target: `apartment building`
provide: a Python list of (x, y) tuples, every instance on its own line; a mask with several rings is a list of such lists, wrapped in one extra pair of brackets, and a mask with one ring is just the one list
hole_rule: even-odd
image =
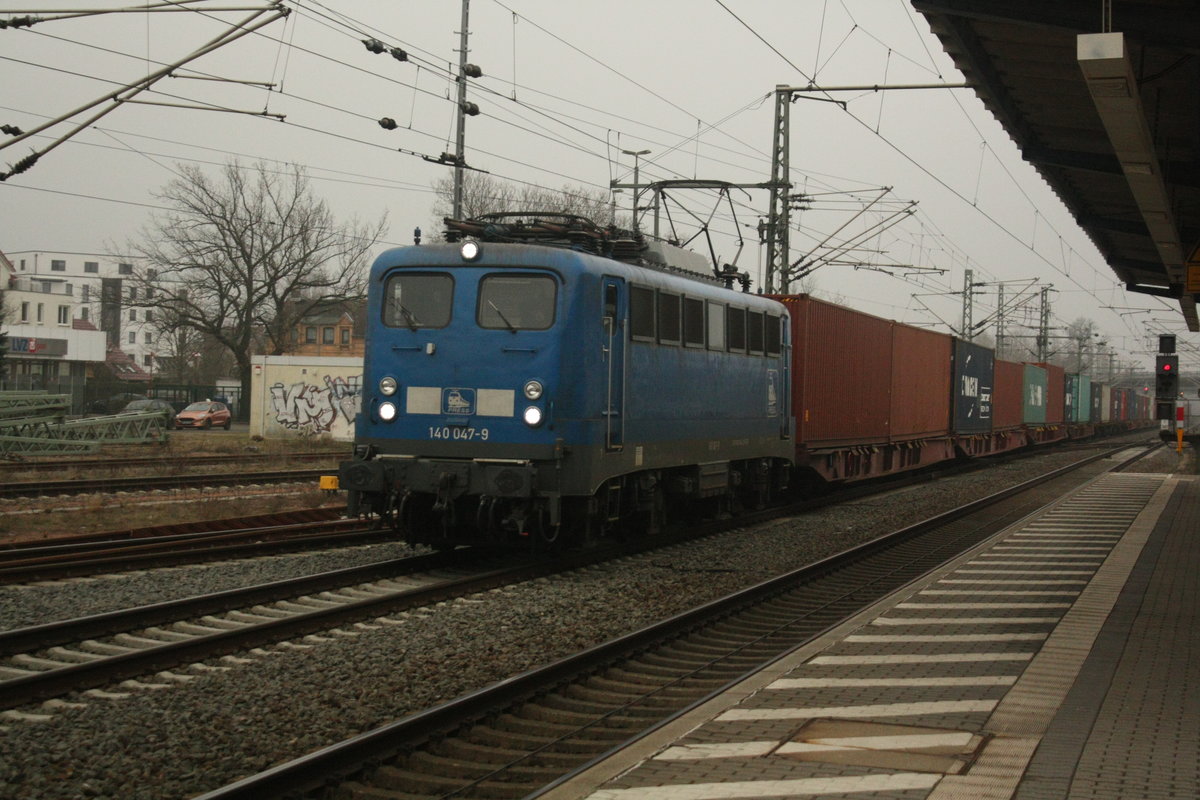
[[(72, 319), (103, 332), (106, 351), (120, 351), (145, 374), (157, 373), (157, 329), (155, 325), (155, 310), (139, 304), (138, 289), (133, 279), (133, 258), (100, 254), (42, 251), (8, 252), (8, 259), (17, 285), (35, 287), (48, 296), (41, 301), (42, 315), (52, 314), (55, 322), (67, 314), (66, 327), (70, 328)], [(31, 305), (17, 307), (17, 315), (27, 314), (34, 322), (38, 312), (38, 300), (21, 300)]]
[(8, 375), (5, 385), (12, 388), (62, 388), (82, 384), (91, 367), (107, 359), (106, 335), (89, 322), (80, 319), (77, 287), (69, 281), (44, 279), (34, 274), (21, 275), (12, 259), (0, 252), (0, 286), (3, 290), (4, 318), (3, 329), (9, 339), (5, 362)]

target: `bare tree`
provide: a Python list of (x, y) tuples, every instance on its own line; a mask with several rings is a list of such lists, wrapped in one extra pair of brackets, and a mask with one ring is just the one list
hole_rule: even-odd
[[(463, 192), (463, 216), (469, 219), (488, 213), (511, 211), (540, 211), (573, 214), (587, 218), (600, 225), (617, 224), (628, 225), (628, 216), (619, 216), (607, 190), (565, 185), (558, 191), (528, 184), (519, 184), (499, 179), (486, 173), (467, 172), (464, 179)], [(443, 217), (451, 216), (453, 205), (453, 176), (448, 176), (433, 183), (436, 198), (433, 209), (435, 216), (434, 230), (440, 228)]]
[(1095, 322), (1089, 318), (1079, 317), (1069, 324), (1066, 329), (1068, 345), (1066, 353), (1062, 353), (1056, 361), (1068, 371), (1079, 373), (1090, 373), (1094, 352), (1094, 342), (1099, 336)]
[(211, 343), (204, 334), (184, 322), (174, 308), (163, 308), (157, 322), (157, 350), (155, 356), (162, 372), (166, 373), (170, 380), (179, 384), (199, 382), (199, 364), (207, 348), (211, 347)]
[(5, 327), (8, 313), (6, 308), (5, 287), (0, 284), (0, 388), (3, 388), (3, 383), (7, 376), (8, 372), (7, 354), (10, 346)]
[(385, 215), (373, 224), (337, 224), (325, 202), (313, 196), (303, 169), (296, 164), (281, 173), (262, 162), (247, 170), (235, 161), (227, 164), (215, 178), (194, 165), (179, 165), (179, 177), (168, 183), (157, 196), (170, 210), (153, 216), (129, 249), (140, 258), (133, 280), (143, 298), (138, 305), (163, 309), (160, 335), (170, 335), (170, 327), (191, 329), (220, 343), (234, 358), (244, 392), (250, 385), (252, 349), (259, 340), (270, 355), (284, 352), (293, 329), (314, 307), (329, 300), (364, 297), (367, 278), (366, 258), (387, 229)]

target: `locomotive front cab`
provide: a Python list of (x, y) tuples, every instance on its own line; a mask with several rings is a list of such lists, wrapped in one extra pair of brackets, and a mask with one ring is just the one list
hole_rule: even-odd
[(559, 389), (568, 294), (562, 270), (550, 268), (540, 247), (482, 247), (471, 241), (462, 246), (424, 246), (388, 251), (375, 262), (368, 302), (370, 332), (364, 368), (363, 406), (357, 423), (355, 457), (340, 468), (340, 483), (347, 491), (350, 514), (378, 514), (415, 542), (497, 541), (547, 531), (558, 523), (553, 473), (540, 467), (560, 461), (563, 449), (558, 429)]

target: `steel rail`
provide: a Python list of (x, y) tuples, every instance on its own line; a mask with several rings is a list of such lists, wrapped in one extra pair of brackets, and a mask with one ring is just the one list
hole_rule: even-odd
[[(265, 622), (151, 646), (96, 660), (73, 664), (0, 681), (0, 708), (8, 708), (82, 689), (92, 688), (116, 681), (337, 627), (341, 624), (414, 608), (536, 577), (555, 568), (547, 562), (491, 570), (463, 578), (439, 581), (435, 584), (335, 605), (325, 602), (324, 607)], [(41, 625), (0, 633), (0, 653), (10, 655), (86, 641), (172, 622), (183, 622), (218, 613), (304, 597), (317, 593), (407, 574), (463, 564), (469, 552), (450, 551), (405, 559), (394, 560), (304, 577)]]
[(246, 557), (324, 546), (348, 546), (395, 538), (391, 532), (370, 528), (360, 520), (333, 519), (238, 530), (226, 529), (130, 539), (48, 546), (0, 552), (0, 584), (79, 577), (114, 570), (121, 571), (182, 564), (227, 557)]
[(346, 449), (297, 453), (196, 454), (170, 458), (160, 456), (124, 458), (119, 457), (99, 458), (72, 458), (68, 456), (52, 460), (0, 460), (0, 473), (72, 469), (123, 469), (135, 467), (166, 467), (175, 468), (205, 464), (219, 464), (268, 461), (318, 461), (324, 459), (345, 458), (349, 455)]
[(195, 596), (0, 632), (0, 655), (5, 656), (143, 628), (242, 608), (268, 602), (274, 602), (400, 575), (461, 565), (464, 560), (462, 553), (447, 551), (379, 562)]
[(84, 549), (88, 546), (155, 537), (191, 533), (208, 533), (224, 530), (228, 531), (252, 528), (264, 528), (288, 524), (325, 522), (343, 516), (346, 510), (344, 506), (324, 506), (316, 508), (294, 510), (232, 518), (226, 518), (154, 525), (145, 527), (93, 532), (49, 538), (33, 542), (25, 541), (11, 542), (0, 545), (0, 560), (8, 554), (34, 552), (57, 548), (68, 549), (74, 547)]
[(314, 480), (329, 470), (303, 469), (226, 474), (185, 475), (90, 479), (58, 481), (36, 481), (10, 482), (0, 485), (0, 497), (26, 497), (71, 495), (93, 492), (102, 492), (106, 493), (185, 488), (226, 486), (259, 483), (278, 483)]

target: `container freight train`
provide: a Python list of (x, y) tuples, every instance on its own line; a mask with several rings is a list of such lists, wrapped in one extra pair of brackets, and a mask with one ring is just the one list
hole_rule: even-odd
[(362, 401), (352, 459), (339, 467), (339, 487), (348, 491), (349, 514), (376, 516), (414, 542), (446, 547), (462, 543), (561, 545), (615, 533), (651, 532), (668, 520), (762, 505), (774, 496), (816, 484), (867, 479), (961, 457), (976, 457), (1095, 432), (1097, 425), (1130, 426), (1149, 416), (1145, 400), (1048, 366), (997, 361), (990, 350), (952, 337), (859, 313), (806, 296), (761, 296), (748, 293), (748, 278), (730, 269), (714, 274), (707, 261), (685, 251), (565, 215), (527, 214), (448, 222), (447, 243), (390, 249), (378, 257), (371, 269)]

